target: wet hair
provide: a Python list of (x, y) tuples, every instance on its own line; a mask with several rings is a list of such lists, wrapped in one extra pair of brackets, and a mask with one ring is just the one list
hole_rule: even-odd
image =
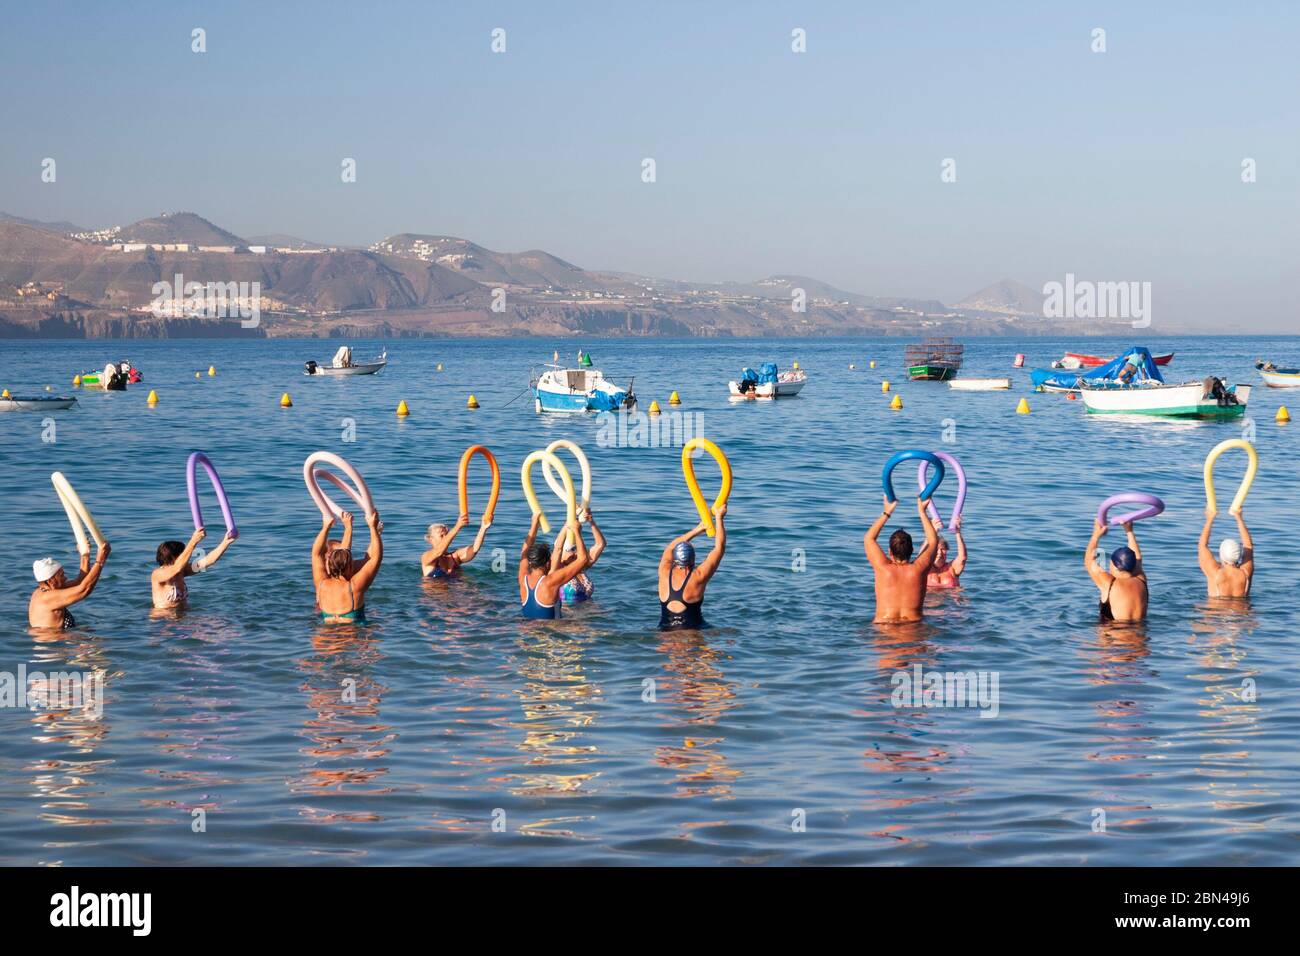
[(1137, 565), (1137, 557), (1133, 550), (1125, 546), (1116, 549), (1110, 556), (1110, 561), (1113, 568), (1126, 573), (1132, 573), (1135, 569)]
[(166, 566), (172, 564), (183, 552), (186, 546), (183, 542), (175, 540), (168, 540), (160, 544), (156, 552), (156, 561), (159, 566)]
[(547, 567), (551, 560), (551, 546), (544, 542), (535, 541), (527, 550), (525, 555), (529, 570)]
[(431, 543), (435, 537), (440, 538), (446, 536), (449, 532), (449, 528), (446, 524), (440, 523), (429, 524), (426, 533), (426, 540)]
[(913, 540), (909, 533), (902, 528), (893, 532), (889, 540), (889, 549), (891, 556), (900, 561), (909, 561), (913, 553)]
[(338, 578), (344, 576), (351, 567), (352, 563), (352, 555), (349, 549), (339, 547), (327, 553), (325, 560), (325, 566), (328, 576)]

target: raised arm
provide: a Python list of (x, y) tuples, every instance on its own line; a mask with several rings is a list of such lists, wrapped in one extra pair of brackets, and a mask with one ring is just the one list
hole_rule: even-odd
[(527, 552), (534, 542), (540, 526), (540, 513), (533, 513), (530, 528), (525, 538), (521, 549), (518, 570), (518, 580), (522, 583), (528, 572), (527, 559)]
[(725, 553), (726, 543), (726, 535), (724, 517), (727, 510), (725, 505), (721, 505), (713, 510), (716, 533), (715, 545), (709, 554), (699, 566), (699, 573), (704, 581), (710, 579), (716, 571)]
[(883, 511), (864, 536), (864, 548), (866, 555), (873, 566), (879, 566), (886, 563), (886, 558), (878, 543), (878, 536), (896, 507), (897, 502), (890, 502), (886, 496), (883, 500)]
[(352, 546), (353, 532), (353, 513), (344, 511), (342, 515), (343, 533), (341, 543), (342, 548), (350, 551)]
[[(481, 522), (480, 527), (472, 544), (458, 550), (456, 556), (461, 563), (470, 562), (479, 552), (484, 542), (487, 531), (491, 526), (491, 522), (484, 517)], [(468, 515), (464, 515), (464, 519), (468, 524)]]
[(562, 566), (558, 563), (561, 559), (559, 546), (553, 550), (551, 567), (546, 577), (549, 582), (557, 588), (574, 579), (585, 570), (588, 554), (578, 523), (576, 519), (567, 526), (571, 531), (576, 550), (576, 559)]
[(194, 563), (191, 569), (186, 573), (196, 573), (204, 570), (217, 562), (231, 545), (235, 539), (228, 531), (218, 546), (200, 560)]
[(329, 532), (334, 522), (332, 515), (327, 515), (323, 517), (321, 528), (314, 542), (312, 550), (312, 564), (313, 581), (316, 586), (326, 577), (325, 566), (324, 562)]
[[(1250, 574), (1253, 570), (1253, 561), (1254, 555), (1252, 538), (1244, 520), (1243, 513), (1239, 510), (1234, 513), (1242, 543), (1243, 553), (1240, 566)], [(1252, 565), (1248, 569), (1247, 565)]]
[(917, 503), (919, 518), (926, 535), (926, 542), (921, 551), (915, 559), (915, 564), (926, 572), (932, 566), (937, 553), (938, 533), (934, 525), (928, 520), (927, 513), (928, 499), (923, 499), (918, 496)]
[(370, 542), (366, 555), (366, 560), (352, 576), (351, 581), (355, 592), (364, 593), (376, 576), (383, 559), (383, 546), (380, 519), (377, 511), (373, 511), (365, 517), (370, 533)]
[(190, 571), (190, 564), (194, 552), (198, 545), (206, 536), (205, 528), (198, 528), (193, 533), (182, 551), (172, 563), (155, 570), (155, 575), (165, 581)]
[(1209, 542), (1216, 513), (1207, 507), (1206, 512), (1206, 519), (1198, 543), (1197, 551), (1199, 568), (1208, 576), (1215, 573), (1219, 566), (1209, 547)]
[(1096, 553), (1101, 537), (1105, 535), (1108, 530), (1107, 526), (1100, 524), (1096, 524), (1086, 549), (1084, 557), (1084, 565), (1094, 583), (1099, 587), (1104, 587), (1111, 578), (1110, 574), (1099, 566), (1096, 559)]
[(588, 552), (587, 565), (588, 569), (593, 566), (606, 548), (606, 539), (589, 509), (585, 513), (587, 522), (593, 535), (593, 544)]
[(959, 577), (964, 571), (967, 558), (967, 551), (961, 526), (961, 520), (959, 515), (955, 522), (954, 535), (957, 548), (957, 556), (955, 560), (951, 562), (952, 571), (955, 576)]
[(65, 608), (89, 596), (94, 589), (99, 579), (111, 548), (108, 542), (104, 542), (99, 547), (96, 560), (80, 578), (76, 584), (50, 592), (50, 606), (54, 609)]
[(1136, 566), (1133, 573), (1135, 577), (1144, 577), (1145, 573), (1142, 561), (1142, 553), (1134, 532), (1132, 522), (1125, 522), (1123, 526), (1126, 536), (1126, 543), (1130, 550), (1132, 550), (1136, 558)]

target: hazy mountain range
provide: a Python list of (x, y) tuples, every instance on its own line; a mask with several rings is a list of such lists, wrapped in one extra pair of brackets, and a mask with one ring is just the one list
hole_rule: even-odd
[[(405, 233), (390, 235), (366, 249), (328, 246), (281, 234), (241, 237), (192, 212), (176, 212), (109, 229), (88, 230), (67, 222), (45, 223), (0, 213), (0, 336), (147, 337), (214, 335), (400, 336), (405, 335), (670, 335), (680, 336), (914, 334), (921, 331), (972, 334), (1081, 332), (1077, 322), (1066, 329), (1041, 318), (1042, 295), (1012, 280), (1002, 280), (950, 307), (937, 300), (869, 295), (846, 291), (809, 276), (777, 275), (751, 282), (696, 282), (585, 269), (545, 251), (497, 252), (457, 236)], [(156, 318), (150, 311), (154, 283), (181, 274), (186, 282), (257, 283), (263, 322), (256, 330), (241, 330), (237, 323)]]

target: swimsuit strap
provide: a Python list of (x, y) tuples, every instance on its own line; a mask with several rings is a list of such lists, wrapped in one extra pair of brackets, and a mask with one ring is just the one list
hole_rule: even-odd
[(672, 582), (672, 568), (670, 571), (668, 582), (668, 588), (669, 594), (668, 601), (677, 600), (685, 604), (689, 603), (684, 599), (684, 589), (695, 569), (693, 565), (688, 570), (679, 587), (674, 588)]

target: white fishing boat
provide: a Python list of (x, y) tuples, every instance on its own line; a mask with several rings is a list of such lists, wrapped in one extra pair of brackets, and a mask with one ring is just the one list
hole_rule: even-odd
[(594, 411), (615, 411), (621, 408), (632, 408), (637, 403), (630, 380), (627, 389), (621, 389), (605, 378), (600, 370), (590, 367), (566, 368), (556, 365), (547, 365), (542, 373), (531, 373), (531, 386), (535, 401), (535, 409), (538, 413), (547, 412), (572, 413)]
[(1216, 378), (1205, 381), (1177, 384), (1149, 381), (1126, 385), (1112, 383), (1090, 384), (1085, 379), (1079, 391), (1088, 413), (1145, 415), (1167, 417), (1220, 419), (1237, 418), (1244, 414), (1252, 386), (1241, 384), (1226, 386)]
[(749, 368), (742, 369), (742, 376), (740, 380), (729, 381), (728, 386), (731, 397), (746, 398), (751, 396), (759, 398), (773, 398), (792, 397), (798, 395), (807, 383), (807, 374), (796, 366), (793, 370), (778, 371), (775, 363), (764, 363), (757, 372)]
[(0, 412), (11, 411), (33, 411), (58, 410), (71, 408), (77, 404), (77, 398), (65, 396), (12, 396), (7, 398), (0, 398)]
[(1279, 367), (1270, 362), (1265, 362), (1258, 360), (1255, 367), (1259, 370), (1261, 376), (1267, 386), (1278, 388), (1300, 387), (1300, 368)]
[(1011, 379), (1005, 378), (967, 378), (949, 379), (948, 384), (950, 389), (966, 391), (983, 391), (1008, 390), (1011, 386)]
[(387, 365), (386, 349), (372, 362), (353, 363), (350, 346), (341, 346), (328, 366), (314, 361), (305, 362), (305, 374), (311, 376), (344, 376), (376, 374)]

